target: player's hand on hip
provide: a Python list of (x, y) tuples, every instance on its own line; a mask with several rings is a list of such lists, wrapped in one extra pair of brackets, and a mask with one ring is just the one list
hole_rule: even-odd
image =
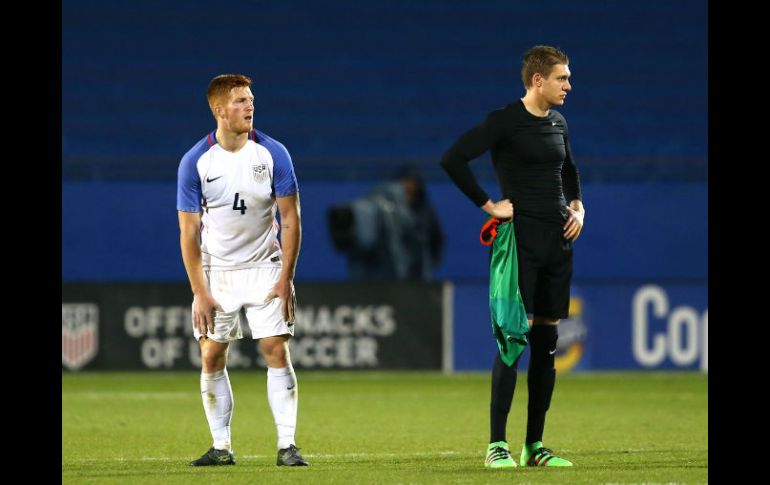
[(216, 301), (210, 293), (194, 295), (193, 308), (193, 322), (195, 327), (204, 337), (209, 333), (214, 333), (214, 323), (216, 311), (224, 312), (220, 304)]
[(584, 215), (583, 213), (575, 210), (568, 206), (566, 208), (568, 209), (569, 215), (568, 219), (564, 227), (564, 238), (566, 239), (575, 241), (581, 233), (583, 225)]
[(497, 219), (504, 220), (512, 219), (514, 212), (513, 205), (509, 199), (504, 199), (494, 203), (490, 200), (481, 208), (491, 216)]
[(265, 304), (277, 297), (281, 300), (281, 310), (283, 319), (287, 322), (294, 322), (295, 318), (296, 296), (293, 281), (289, 279), (279, 279), (279, 280), (271, 291), (264, 300)]

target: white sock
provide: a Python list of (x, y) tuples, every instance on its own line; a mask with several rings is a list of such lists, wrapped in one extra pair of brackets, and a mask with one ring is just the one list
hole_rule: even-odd
[(296, 426), (298, 399), (297, 381), (293, 368), (289, 366), (284, 368), (267, 368), (267, 382), (268, 400), (273, 414), (277, 429), (278, 439), (277, 445), (279, 449), (284, 449), (295, 443), (294, 439)]
[(225, 449), (232, 452), (230, 425), (233, 409), (233, 396), (227, 370), (223, 370), (212, 373), (201, 373), (200, 385), (203, 405), (213, 440), (213, 447), (217, 449)]

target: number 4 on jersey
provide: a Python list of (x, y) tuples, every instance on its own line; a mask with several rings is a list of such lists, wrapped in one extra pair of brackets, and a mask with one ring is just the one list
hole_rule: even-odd
[(245, 205), (245, 201), (242, 199), (240, 199), (240, 205), (238, 205), (239, 199), (239, 193), (235, 193), (235, 195), (233, 205), (233, 210), (240, 210), (242, 215), (244, 215), (247, 208)]

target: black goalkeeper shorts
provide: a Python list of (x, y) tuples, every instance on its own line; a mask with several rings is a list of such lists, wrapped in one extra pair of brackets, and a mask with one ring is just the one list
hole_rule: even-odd
[(534, 316), (556, 319), (568, 318), (570, 287), (573, 264), (573, 242), (564, 238), (562, 225), (515, 217), (514, 223), (519, 269), (518, 279), (520, 291), (529, 320)]

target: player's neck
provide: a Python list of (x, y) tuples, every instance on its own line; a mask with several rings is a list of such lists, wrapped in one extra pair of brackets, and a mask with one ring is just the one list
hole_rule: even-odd
[(521, 100), (523, 103), (526, 110), (535, 116), (542, 117), (548, 116), (551, 105), (544, 99), (532, 91), (528, 91)]
[(248, 142), (248, 132), (240, 133), (232, 132), (218, 128), (215, 134), (217, 143), (225, 150), (231, 152), (237, 152)]

